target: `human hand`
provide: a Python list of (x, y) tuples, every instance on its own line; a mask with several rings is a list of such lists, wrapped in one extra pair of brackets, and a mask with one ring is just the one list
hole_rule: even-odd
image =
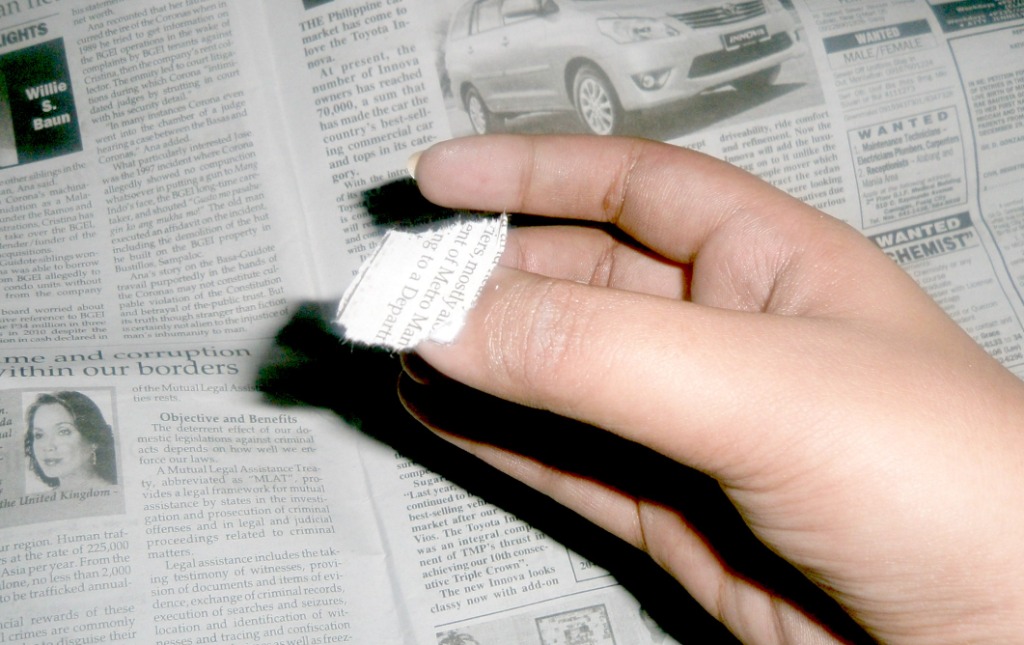
[[(858, 232), (729, 165), (673, 146), (631, 139), (477, 137), (436, 144), (420, 157), (415, 173), (423, 195), (444, 206), (611, 222), (639, 244), (633, 245), (590, 227), (556, 226), (514, 230), (499, 265), (455, 344), (421, 344), (417, 354), (449, 378), (517, 403), (549, 410), (608, 430), (716, 477), (755, 535), (833, 597), (872, 636), (889, 643), (1010, 642), (1024, 636), (1024, 431), (1024, 385), (976, 345), (910, 278)], [(706, 608), (746, 642), (829, 641), (830, 635), (797, 607), (733, 574), (679, 513), (595, 481), (561, 471), (498, 447), (449, 435), (448, 439), (648, 552)], [(420, 386), (405, 378), (403, 393)]]

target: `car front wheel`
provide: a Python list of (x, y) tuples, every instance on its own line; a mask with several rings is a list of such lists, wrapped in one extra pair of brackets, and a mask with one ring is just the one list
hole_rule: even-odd
[(594, 66), (584, 65), (576, 72), (573, 85), (573, 98), (579, 117), (590, 132), (600, 135), (611, 135), (620, 131), (624, 120), (624, 111), (620, 105), (614, 89), (603, 73)]
[(475, 133), (481, 135), (497, 131), (498, 118), (488, 108), (476, 88), (472, 87), (467, 90), (465, 97), (465, 105), (471, 125)]

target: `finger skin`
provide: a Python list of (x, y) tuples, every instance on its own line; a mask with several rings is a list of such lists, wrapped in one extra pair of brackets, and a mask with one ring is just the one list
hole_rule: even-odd
[[(698, 308), (662, 299), (605, 291), (500, 271), (484, 293), (459, 341), (451, 349), (425, 345), (419, 353), (454, 378), (506, 398), (573, 416), (644, 441), (633, 434), (652, 424), (617, 418), (635, 414), (620, 401), (644, 402), (679, 422), (682, 445), (696, 467), (720, 472), (727, 464), (706, 461), (698, 447), (708, 444), (701, 434), (706, 427), (744, 427), (760, 419), (757, 403), (780, 405), (801, 391), (791, 376), (829, 375), (831, 365), (801, 364), (808, 344), (826, 345), (843, 340), (793, 317), (794, 312), (839, 318), (853, 309), (858, 318), (879, 317), (887, 326), (912, 325), (918, 335), (932, 319), (943, 333), (955, 328), (902, 272), (859, 236), (747, 174), (717, 160), (670, 146), (628, 139), (475, 137), (433, 147), (421, 156), (416, 174), (424, 195), (451, 204), (490, 208), (499, 206), (534, 213), (613, 220), (642, 243), (655, 244), (661, 231), (675, 231), (674, 244), (690, 249), (683, 253), (661, 252), (675, 261), (696, 254), (693, 244), (703, 244), (693, 270), (692, 301), (715, 308)], [(600, 272), (605, 254), (566, 244), (570, 231), (560, 237), (568, 252), (541, 249), (514, 262), (527, 267), (578, 262), (562, 274), (572, 279)], [(645, 385), (651, 374), (671, 362), (676, 387), (660, 402)], [(876, 305), (854, 306), (859, 301), (883, 301), (893, 289), (907, 315), (892, 321), (889, 311)], [(679, 285), (666, 276), (648, 281), (644, 293), (671, 293)], [(755, 321), (726, 309), (789, 314)], [(861, 289), (831, 288), (833, 282), (855, 278)], [(680, 446), (655, 445), (659, 449), (681, 457)], [(860, 332), (855, 326), (840, 329), (854, 341)], [(821, 240), (809, 238), (807, 231), (832, 234)], [(735, 392), (743, 392), (748, 405), (738, 406)], [(744, 442), (743, 437), (724, 436), (723, 442)], [(824, 248), (839, 253), (840, 261), (828, 256)], [(707, 403), (698, 410), (691, 402), (701, 399)], [(803, 402), (788, 401), (797, 413)], [(779, 238), (782, 227), (796, 232)], [(824, 401), (839, 393), (824, 391)], [(764, 374), (779, 374), (767, 383)], [(555, 254), (559, 260), (537, 260)]]
[[(1016, 568), (1002, 566), (1018, 552), (1024, 529), (1020, 516), (1008, 517), (1004, 509), (1017, 507), (1021, 476), (1003, 478), (1024, 451), (1022, 441), (1005, 442), (995, 435), (976, 443), (960, 442), (961, 420), (949, 414), (959, 407), (999, 410), (1020, 385), (1005, 379), (992, 379), (992, 390), (951, 397), (942, 382), (958, 369), (954, 360), (921, 360), (939, 349), (918, 342), (864, 344), (864, 328), (825, 321), (825, 335), (814, 321), (774, 315), (766, 329), (752, 329), (745, 323), (758, 314), (712, 310), (681, 302), (552, 280), (500, 267), (454, 346), (422, 346), (417, 352), (436, 368), (464, 383), (508, 399), (580, 419), (639, 442), (718, 478), (757, 534), (834, 595), (867, 628), (881, 637), (897, 615), (917, 615), (928, 624), (941, 622), (914, 609), (933, 604), (965, 626), (994, 610), (991, 605), (957, 607), (949, 598), (961, 598), (962, 588), (921, 585), (919, 572), (947, 580), (970, 580), (980, 574), (997, 589), (1017, 589)], [(873, 596), (874, 564), (884, 563), (884, 579), (893, 583)], [(983, 372), (994, 368), (980, 351), (971, 358)], [(972, 420), (982, 426), (1008, 427), (994, 416)], [(937, 472), (949, 490), (937, 495), (931, 487)], [(967, 642), (967, 634), (947, 630), (947, 642)], [(858, 347), (857, 356), (836, 355), (835, 347)], [(913, 366), (892, 377), (893, 363)], [(975, 519), (949, 526), (948, 517)], [(666, 373), (674, 376), (669, 387), (661, 387)], [(679, 317), (680, 308), (699, 315)], [(670, 543), (657, 552), (672, 552)], [(964, 551), (972, 558), (953, 558)]]
[[(672, 263), (693, 265), (688, 301), (667, 296), (672, 277), (646, 273), (628, 292), (570, 279), (600, 267), (600, 254), (577, 251), (575, 259), (531, 260), (559, 277), (498, 267), (455, 344), (420, 346), (418, 353), (443, 374), (491, 394), (581, 420), (626, 437), (718, 478), (755, 533), (819, 584), (880, 639), (906, 643), (994, 641), (1024, 632), (1023, 516), (1018, 498), (1024, 483), (1024, 386), (969, 339), (901, 270), (854, 230), (719, 162), (665, 145), (625, 140), (503, 137), (445, 143), (423, 153), (417, 173), (424, 195), (445, 204), (478, 209), (501, 209), (610, 222)], [(613, 511), (603, 510), (599, 521), (614, 523)]]
[[(595, 139), (588, 137), (469, 137), (430, 148), (420, 157), (416, 180), (427, 199), (449, 206), (612, 222), (647, 246), (674, 260), (688, 261), (709, 230), (743, 208), (743, 201), (732, 196), (777, 200), (785, 197), (747, 174), (704, 155), (653, 142), (630, 139)], [(647, 217), (647, 211), (665, 209), (666, 217), (656, 220)], [(685, 163), (687, 182), (679, 182), (679, 164)], [(736, 190), (736, 186), (752, 187), (753, 193)], [(681, 220), (676, 216), (686, 213), (685, 225), (676, 226)]]
[[(623, 138), (490, 136), (459, 139), (438, 144), (421, 153), (416, 171), (419, 188), (428, 199), (453, 208), (515, 212), (612, 223), (649, 249), (674, 262), (694, 265), (693, 299), (705, 304), (756, 311), (784, 305), (790, 313), (802, 313), (812, 300), (817, 310), (858, 310), (869, 306), (870, 300), (857, 293), (840, 292), (820, 301), (821, 285), (845, 273), (856, 272), (879, 253), (877, 248), (844, 224), (804, 204), (742, 170), (712, 157), (658, 142)], [(913, 284), (892, 262), (859, 277), (873, 289), (885, 291)], [(814, 281), (786, 280), (787, 275), (811, 272), (818, 274)]]
[(501, 261), (503, 265), (540, 275), (587, 284), (677, 299), (685, 297), (689, 277), (687, 268), (616, 239), (604, 231), (582, 227), (544, 226), (519, 228), (510, 231)]
[[(608, 290), (498, 267), (474, 308), (456, 342), (451, 345), (422, 344), (416, 352), (444, 374), (478, 389), (528, 406), (542, 408), (607, 429), (730, 482), (744, 481), (760, 466), (749, 456), (791, 453), (796, 444), (808, 461), (834, 447), (831, 433), (822, 433), (819, 443), (802, 437), (810, 429), (827, 428), (833, 420), (830, 411), (861, 407), (871, 411), (880, 390), (906, 390), (903, 374), (890, 375), (884, 368), (894, 363), (919, 363), (918, 355), (930, 351), (926, 345), (908, 342), (895, 349), (865, 336), (860, 324), (836, 322), (825, 325), (816, 320), (787, 316), (763, 316), (712, 308), (644, 294)], [(880, 417), (913, 404), (916, 397), (925, 412), (935, 409), (927, 391), (910, 391), (890, 408), (871, 412)], [(835, 362), (836, 347), (859, 346), (858, 355)], [(940, 366), (924, 365), (916, 383), (927, 382)], [(672, 374), (670, 383), (658, 375)]]

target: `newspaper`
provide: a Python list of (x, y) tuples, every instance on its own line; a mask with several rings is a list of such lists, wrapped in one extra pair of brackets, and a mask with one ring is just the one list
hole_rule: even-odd
[[(368, 213), (367, 195), (406, 179), (406, 158), (435, 141), (482, 132), (632, 134), (694, 148), (737, 164), (860, 229), (916, 279), (991, 354), (1024, 376), (1024, 55), (1024, 9), (1015, 2), (875, 2), (630, 3), (628, 12), (605, 1), (295, 0), (268, 2), (213, 0), (16, 0), (0, 4), (0, 582), (0, 643), (557, 643), (706, 642), (682, 629), (669, 636), (649, 619), (636, 590), (537, 527), (380, 443), (326, 408), (275, 406), (253, 384), (277, 333), (309, 299), (336, 303), (387, 230)], [(341, 372), (331, 386), (341, 399), (361, 375)]]
[(495, 218), (470, 215), (420, 231), (393, 230), (385, 235), (372, 258), (366, 261), (341, 298), (336, 320), (346, 341), (383, 347), (396, 351), (409, 350), (428, 339), (443, 343), (453, 343), (503, 250), (508, 228), (507, 213)]

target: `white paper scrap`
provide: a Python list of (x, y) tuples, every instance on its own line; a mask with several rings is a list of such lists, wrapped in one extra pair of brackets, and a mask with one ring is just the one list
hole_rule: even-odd
[(385, 236), (374, 254), (361, 266), (357, 275), (342, 297), (335, 322), (341, 327), (345, 338), (350, 341), (389, 348), (396, 351), (408, 350), (427, 339), (442, 343), (453, 342), (504, 249), (508, 226), (507, 214), (496, 217), (463, 216), (422, 232), (391, 230)]

